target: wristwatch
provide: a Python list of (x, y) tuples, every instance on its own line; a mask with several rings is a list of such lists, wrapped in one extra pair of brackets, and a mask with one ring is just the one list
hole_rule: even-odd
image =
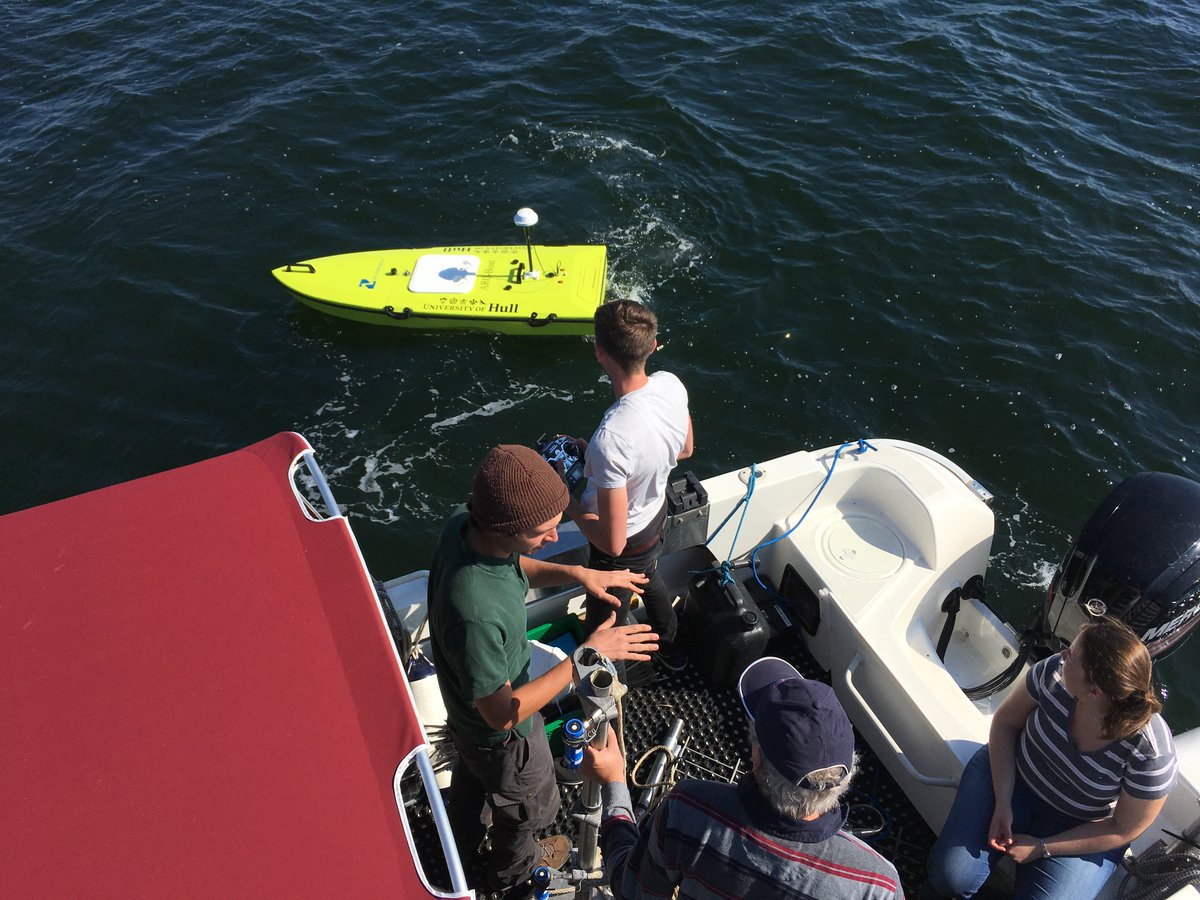
[(1048, 859), (1053, 858), (1048, 848), (1044, 839), (1039, 839), (1039, 845), (1041, 853), (1041, 858)]

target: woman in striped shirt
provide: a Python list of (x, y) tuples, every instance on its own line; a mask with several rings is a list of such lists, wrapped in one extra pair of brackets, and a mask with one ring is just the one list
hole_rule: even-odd
[(1069, 648), (1032, 666), (1023, 685), (1007, 697), (993, 717), (988, 742), (967, 765), (952, 809), (932, 852), (922, 898), (970, 897), (980, 888), (998, 859), (1007, 854), (1017, 865), (1015, 897), (1094, 898), (1116, 867), (1128, 845), (1153, 823), (1175, 781), (1177, 768), (1173, 739), (1151, 685), (1151, 660), (1143, 643), (1124, 623), (1106, 618), (1084, 625)]

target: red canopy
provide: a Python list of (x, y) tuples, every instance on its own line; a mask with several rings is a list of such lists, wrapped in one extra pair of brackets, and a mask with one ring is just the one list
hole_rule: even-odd
[(293, 486), (293, 463), (310, 447), (298, 434), (281, 434), (242, 451), (0, 518), (0, 897), (132, 896), (470, 896), (432, 892), (423, 880), (394, 788), (397, 770), (426, 740), (353, 533), (341, 516), (317, 522), (304, 514)]

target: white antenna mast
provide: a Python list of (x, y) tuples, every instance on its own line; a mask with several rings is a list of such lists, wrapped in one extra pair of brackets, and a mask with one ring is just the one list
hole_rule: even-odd
[(523, 229), (527, 248), (528, 260), (528, 266), (527, 275), (536, 279), (540, 274), (533, 270), (532, 250), (530, 229), (538, 223), (538, 215), (532, 208), (524, 207), (518, 210), (514, 217), (514, 223)]

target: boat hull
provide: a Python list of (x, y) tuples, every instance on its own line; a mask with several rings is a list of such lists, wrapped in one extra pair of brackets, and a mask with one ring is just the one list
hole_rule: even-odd
[(503, 245), (473, 245), (437, 248), (364, 251), (311, 259), (278, 267), (271, 273), (305, 305), (329, 315), (363, 323), (423, 330), (467, 329), (509, 334), (548, 335), (590, 335), (595, 310), (605, 297), (608, 249), (602, 245), (535, 245), (531, 248)]

